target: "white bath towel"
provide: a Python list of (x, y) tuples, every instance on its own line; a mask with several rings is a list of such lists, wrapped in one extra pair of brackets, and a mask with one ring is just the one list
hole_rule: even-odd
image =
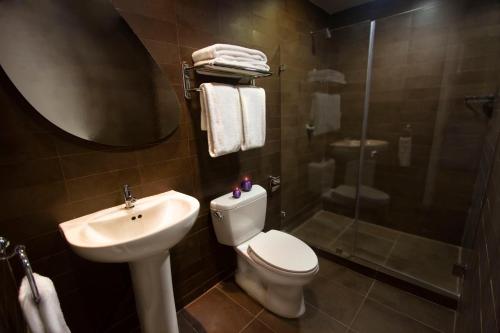
[(196, 51), (192, 55), (193, 61), (195, 62), (217, 58), (223, 56), (229, 56), (246, 57), (254, 59), (257, 61), (267, 62), (267, 58), (265, 54), (258, 50), (243, 47), (235, 45), (227, 44), (215, 44)]
[(229, 85), (217, 83), (204, 83), (200, 85), (201, 123), (202, 130), (207, 130), (207, 134), (209, 147), (209, 153), (211, 157), (216, 157), (240, 150), (242, 139), (242, 124), (240, 98), (236, 87)]
[(32, 333), (69, 333), (70, 331), (65, 321), (53, 282), (49, 278), (33, 273), (41, 299), (38, 305), (34, 302), (30, 286), (26, 276), (22, 280), (19, 292), (19, 301), (25, 318)]
[(206, 60), (202, 60), (194, 63), (195, 66), (204, 65), (208, 64), (211, 65), (224, 64), (233, 66), (240, 67), (255, 69), (265, 71), (269, 71), (270, 67), (264, 62), (255, 61), (251, 62), (247, 62), (241, 61), (231, 60), (223, 58), (213, 58), (215, 59)]
[(261, 147), (265, 144), (266, 130), (266, 98), (265, 91), (263, 88), (251, 86), (238, 86), (239, 96), (240, 96), (242, 117), (243, 135), (243, 139), (241, 147), (243, 151), (255, 148)]
[(314, 135), (319, 135), (338, 130), (340, 129), (341, 122), (340, 99), (340, 95), (336, 94), (329, 94), (316, 92), (313, 95), (311, 106), (311, 119), (314, 126)]

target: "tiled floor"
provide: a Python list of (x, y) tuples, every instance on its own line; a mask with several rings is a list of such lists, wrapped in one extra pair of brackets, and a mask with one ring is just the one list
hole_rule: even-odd
[(264, 309), (246, 294), (230, 279), (220, 283), (179, 312), (179, 324), (181, 333), (234, 333), (240, 332), (249, 333), (286, 333), (290, 332), (317, 333), (355, 332), (384, 333), (438, 332), (449, 333), (454, 332), (454, 311), (374, 280), (324, 259), (320, 258), (320, 271), (314, 281), (305, 288), (306, 312), (300, 319), (287, 319), (281, 318)]
[[(355, 257), (403, 274), (452, 294), (458, 294), (458, 279), (451, 274), (453, 265), (460, 260), (460, 248), (449, 244), (401, 232), (391, 229), (360, 221), (357, 226), (358, 230), (357, 236), (354, 229), (353, 219), (326, 211), (321, 211), (294, 229), (291, 233), (314, 246), (333, 253), (338, 253), (340, 248), (346, 257), (354, 253)], [(356, 236), (356, 247), (355, 252), (353, 247), (355, 234)]]

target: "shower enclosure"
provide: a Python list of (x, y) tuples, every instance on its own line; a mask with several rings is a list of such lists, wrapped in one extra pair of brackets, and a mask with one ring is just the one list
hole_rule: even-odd
[(485, 1), (475, 6), (457, 5), (434, 5), (378, 19), (335, 28), (322, 29), (280, 47), (285, 70), (281, 74), (282, 104), (282, 203), (283, 215), (282, 228), (300, 238), (315, 248), (368, 267), (451, 298), (457, 298), (460, 293), (460, 272), (464, 250), (463, 243), (466, 220), (474, 217), (469, 215), (484, 136), (491, 116), (491, 105), (498, 94), (500, 61), (499, 5), (492, 1)]

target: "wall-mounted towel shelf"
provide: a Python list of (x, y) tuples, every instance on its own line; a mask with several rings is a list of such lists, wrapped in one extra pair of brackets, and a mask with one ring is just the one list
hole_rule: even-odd
[(264, 77), (271, 76), (273, 72), (254, 69), (234, 66), (223, 64), (208, 64), (196, 66), (191, 66), (184, 61), (182, 64), (182, 70), (184, 93), (185, 99), (191, 99), (193, 91), (199, 92), (201, 90), (197, 87), (191, 87), (191, 72), (194, 71), (199, 74), (203, 75), (241, 79), (246, 78), (250, 80), (251, 84), (254, 84), (254, 79)]

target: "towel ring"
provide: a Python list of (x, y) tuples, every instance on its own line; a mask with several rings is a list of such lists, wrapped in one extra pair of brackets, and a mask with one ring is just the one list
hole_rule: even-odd
[(41, 299), (37, 285), (34, 277), (32, 268), (30, 262), (26, 253), (26, 247), (23, 245), (17, 245), (14, 250), (11, 254), (7, 254), (7, 249), (11, 243), (5, 238), (0, 236), (0, 260), (8, 260), (12, 258), (17, 255), (20, 260), (22, 265), (32, 293), (33, 299), (36, 304), (40, 303)]

